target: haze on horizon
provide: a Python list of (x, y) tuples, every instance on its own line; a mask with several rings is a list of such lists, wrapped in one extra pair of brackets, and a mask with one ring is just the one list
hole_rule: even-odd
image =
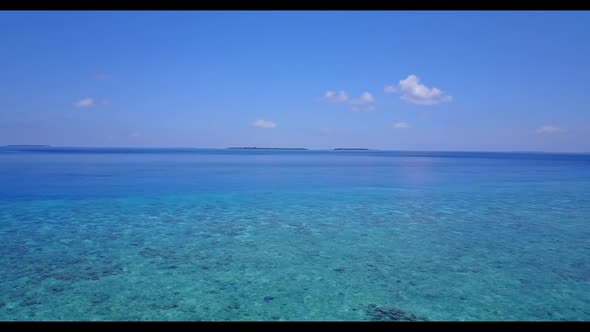
[(0, 67), (0, 144), (46, 144), (55, 146), (102, 147), (179, 147), (224, 148), (232, 146), (330, 148), (351, 147), (390, 150), (506, 151), (590, 152), (590, 102), (586, 94), (590, 65), (590, 12), (448, 12), (353, 12), (250, 12), (189, 12), (98, 12), (11, 12), (0, 12)]

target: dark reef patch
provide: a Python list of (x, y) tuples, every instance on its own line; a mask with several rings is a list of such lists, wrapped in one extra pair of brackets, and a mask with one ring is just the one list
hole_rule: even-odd
[(165, 310), (170, 310), (175, 309), (179, 307), (177, 303), (162, 303), (157, 306), (158, 309)]
[(27, 295), (22, 299), (21, 304), (24, 306), (29, 306), (38, 305), (43, 303), (39, 298), (35, 296)]
[(93, 305), (98, 305), (106, 302), (110, 300), (110, 298), (109, 294), (103, 293), (95, 293), (89, 298), (89, 302)]
[(47, 290), (51, 293), (55, 293), (53, 294), (62, 293), (65, 289), (66, 288), (62, 285), (52, 285), (47, 288)]
[(179, 308), (179, 304), (171, 299), (167, 299), (161, 302), (151, 303), (149, 306), (150, 309), (155, 310), (165, 310), (163, 311), (169, 310), (173, 310)]
[(381, 307), (374, 304), (370, 304), (366, 310), (366, 314), (374, 321), (428, 321), (425, 318), (416, 316), (412, 313), (404, 311), (400, 309), (393, 307)]
[[(24, 257), (19, 265), (21, 267), (21, 273), (26, 272), (30, 277), (30, 283), (35, 284), (47, 279), (53, 279), (63, 281), (97, 280), (104, 277), (120, 274), (124, 272), (124, 266), (108, 257), (100, 257), (94, 260), (84, 260), (79, 257), (58, 256), (49, 258), (50, 257), (39, 255), (30, 256)], [(63, 291), (60, 286), (52, 286), (48, 291), (57, 293)]]
[(237, 303), (233, 303), (231, 304), (226, 307), (226, 311), (237, 310), (241, 309), (240, 308), (240, 305)]
[(144, 249), (140, 251), (140, 254), (145, 257), (149, 257), (151, 258), (155, 257), (159, 257), (163, 256), (163, 253), (159, 250), (152, 248), (144, 248)]

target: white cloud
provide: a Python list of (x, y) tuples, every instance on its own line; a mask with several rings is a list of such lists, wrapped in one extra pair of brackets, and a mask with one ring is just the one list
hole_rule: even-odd
[(355, 100), (351, 100), (350, 102), (354, 104), (369, 104), (374, 103), (374, 98), (371, 93), (367, 92), (364, 92), (359, 98)]
[(397, 86), (389, 85), (384, 88), (384, 93), (393, 93), (398, 91), (402, 93), (401, 99), (407, 102), (423, 105), (432, 105), (452, 101), (452, 96), (447, 95), (441, 90), (434, 87), (430, 88), (425, 85), (420, 83), (420, 79), (414, 75), (409, 75), (406, 79), (400, 80)]
[(81, 108), (86, 107), (94, 106), (95, 104), (94, 99), (92, 98), (84, 98), (74, 103), (74, 106)]
[(559, 127), (550, 125), (546, 125), (537, 129), (536, 132), (540, 134), (551, 134), (564, 131), (563, 130), (563, 129)]
[(373, 106), (375, 100), (372, 94), (368, 92), (363, 92), (359, 98), (351, 98), (346, 92), (342, 90), (338, 92), (334, 91), (327, 91), (324, 95), (323, 99), (327, 101), (339, 103), (344, 103), (354, 105), (350, 111), (370, 111), (374, 109), (374, 104)]
[(410, 127), (408, 123), (404, 122), (398, 122), (393, 124), (393, 128), (398, 129), (403, 129), (408, 128)]
[(261, 128), (275, 128), (277, 124), (271, 121), (262, 120), (258, 120), (252, 124), (255, 126)]

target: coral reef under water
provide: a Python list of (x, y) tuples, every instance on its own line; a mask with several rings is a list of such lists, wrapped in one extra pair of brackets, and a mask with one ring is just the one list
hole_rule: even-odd
[(398, 308), (392, 307), (384, 307), (378, 306), (374, 304), (369, 304), (366, 309), (366, 312), (370, 320), (379, 321), (426, 321), (427, 319), (419, 317), (409, 312), (404, 311)]

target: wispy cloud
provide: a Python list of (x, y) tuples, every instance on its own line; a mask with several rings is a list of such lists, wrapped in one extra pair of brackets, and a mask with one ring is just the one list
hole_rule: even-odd
[(80, 108), (90, 107), (95, 105), (95, 102), (93, 98), (88, 97), (77, 101), (74, 104), (74, 106)]
[(327, 101), (336, 102), (340, 102), (344, 103), (349, 101), (351, 99), (350, 98), (345, 91), (341, 91), (337, 92), (333, 91), (326, 91), (323, 98)]
[(354, 106), (349, 110), (354, 111), (370, 111), (374, 109), (374, 105), (375, 99), (371, 93), (367, 92), (363, 92), (359, 98), (353, 98), (349, 96), (346, 92), (341, 90), (337, 92), (335, 91), (328, 91), (323, 95), (323, 100), (331, 102), (340, 103), (345, 103)]
[(101, 80), (106, 79), (110, 77), (110, 75), (105, 73), (97, 73), (95, 76), (96, 79)]
[(405, 129), (410, 127), (410, 125), (408, 123), (404, 122), (397, 122), (393, 124), (393, 128), (398, 129)]
[(129, 137), (136, 138), (140, 137), (143, 135), (139, 132), (136, 131), (131, 133), (130, 132)]
[(397, 92), (397, 87), (394, 85), (388, 85), (384, 87), (384, 93), (389, 94), (389, 93), (393, 93)]
[(276, 127), (276, 123), (272, 122), (273, 121), (261, 120), (258, 120), (252, 124), (256, 127), (263, 128), (274, 128)]
[(556, 126), (550, 125), (544, 125), (546, 126), (542, 126), (537, 129), (536, 132), (540, 134), (552, 134), (564, 131), (562, 128)]
[(452, 102), (452, 96), (448, 95), (441, 90), (435, 87), (430, 88), (420, 82), (420, 79), (414, 75), (410, 75), (405, 79), (400, 80), (398, 84), (385, 86), (384, 91), (386, 93), (394, 93), (398, 92), (402, 93), (400, 98), (405, 101), (408, 102), (421, 105), (430, 105), (448, 102)]

